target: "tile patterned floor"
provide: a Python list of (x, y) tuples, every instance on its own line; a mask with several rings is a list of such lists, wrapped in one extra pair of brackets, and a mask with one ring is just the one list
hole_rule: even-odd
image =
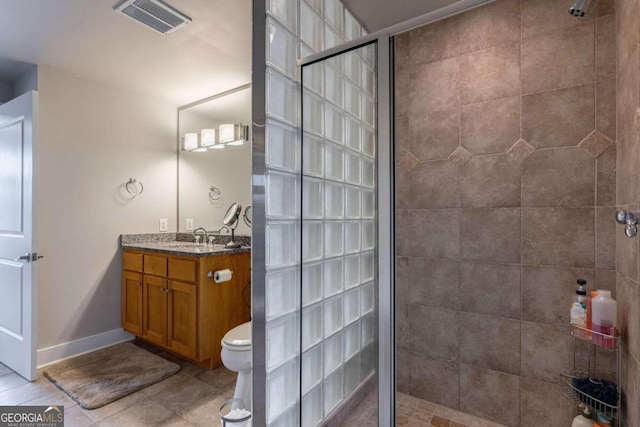
[(30, 383), (0, 363), (0, 405), (65, 405), (65, 426), (70, 427), (101, 426), (133, 427), (147, 425), (170, 426), (200, 426), (217, 427), (221, 425), (217, 416), (219, 407), (227, 400), (233, 397), (236, 374), (223, 367), (210, 371), (179, 358), (153, 348), (139, 345), (183, 366), (179, 373), (169, 378), (98, 409), (86, 410), (80, 407), (42, 375), (41, 368), (36, 381)]
[[(460, 412), (423, 400), (401, 393), (397, 393), (396, 425), (408, 427), (504, 427), (502, 425)], [(345, 423), (342, 427), (372, 427), (377, 426), (377, 396), (369, 395)]]

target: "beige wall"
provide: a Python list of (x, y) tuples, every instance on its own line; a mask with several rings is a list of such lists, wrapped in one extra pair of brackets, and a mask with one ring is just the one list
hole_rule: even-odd
[[(639, 95), (639, 65), (638, 61), (640, 52), (638, 39), (640, 7), (637, 0), (616, 0), (617, 33), (617, 50), (616, 54), (618, 99), (617, 104), (617, 134), (618, 154), (617, 177), (617, 204), (622, 208), (638, 212), (640, 208), (640, 188), (638, 184), (638, 172), (640, 161), (639, 121), (636, 111), (640, 104)], [(619, 226), (616, 234), (617, 250), (617, 269), (618, 321), (625, 348), (623, 360), (622, 397), (627, 426), (636, 426), (640, 425), (638, 383), (640, 379), (640, 263), (638, 247), (639, 238), (631, 239), (624, 236), (623, 227)]]
[[(597, 10), (586, 20), (577, 19), (566, 13), (572, 2), (553, 0), (499, 0), (491, 4), (398, 37), (396, 65), (397, 197), (397, 319), (399, 391), (512, 426), (535, 426), (544, 413), (545, 425), (571, 425), (575, 404), (559, 387), (560, 374), (574, 370), (573, 339), (568, 332), (567, 317), (577, 278), (587, 278), (589, 289), (615, 289), (615, 96), (615, 19), (613, 1), (599, 0)], [(596, 375), (612, 378), (613, 357), (598, 351)], [(576, 368), (586, 368), (587, 348), (578, 341)]]
[[(37, 250), (46, 256), (38, 265), (39, 283), (39, 349), (120, 328), (120, 284), (121, 262), (118, 246), (118, 235), (129, 233), (158, 232), (158, 218), (168, 218), (170, 230), (176, 230), (176, 107), (145, 95), (126, 91), (85, 80), (47, 66), (39, 69), (40, 117), (37, 181)], [(132, 176), (145, 184), (144, 194), (134, 200), (122, 201), (120, 186)]]

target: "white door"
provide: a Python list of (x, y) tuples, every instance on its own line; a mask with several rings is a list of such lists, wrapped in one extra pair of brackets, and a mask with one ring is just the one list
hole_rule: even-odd
[(0, 362), (27, 379), (36, 380), (37, 320), (37, 298), (34, 262), (39, 258), (34, 252), (34, 209), (33, 205), (34, 187), (34, 150), (36, 122), (37, 92), (33, 91), (16, 98), (0, 106)]

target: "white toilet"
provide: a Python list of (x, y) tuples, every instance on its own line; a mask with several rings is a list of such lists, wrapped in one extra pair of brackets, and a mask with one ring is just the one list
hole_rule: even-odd
[(234, 328), (225, 334), (221, 342), (222, 346), (221, 355), (222, 361), (225, 367), (232, 371), (238, 372), (238, 375), (235, 389), (234, 398), (238, 398), (244, 401), (246, 409), (251, 410), (251, 380), (252, 362), (251, 329), (251, 322), (247, 322)]

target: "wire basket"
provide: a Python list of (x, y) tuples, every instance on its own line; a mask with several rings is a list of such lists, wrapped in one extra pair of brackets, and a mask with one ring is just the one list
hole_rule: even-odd
[(608, 328), (607, 332), (596, 331), (592, 329), (588, 329), (574, 324), (570, 325), (572, 335), (577, 338), (587, 341), (591, 341), (595, 346), (609, 350), (616, 350), (619, 342), (619, 335), (617, 329), (614, 327)]
[[(246, 407), (243, 400), (238, 398), (226, 400), (220, 408), (219, 413), (220, 419), (223, 427), (251, 427), (251, 419), (252, 417), (251, 412), (245, 409)], [(242, 411), (243, 415), (238, 416), (237, 411)]]
[[(618, 419), (617, 418), (620, 406), (619, 404), (620, 400), (619, 387), (618, 390), (616, 406), (604, 402), (580, 390), (573, 385), (573, 380), (577, 378), (581, 379), (589, 377), (579, 376), (574, 376), (565, 374), (561, 374), (561, 382), (566, 393), (576, 399), (576, 400), (585, 404), (612, 420)], [(600, 381), (598, 380), (589, 378), (592, 381)]]

